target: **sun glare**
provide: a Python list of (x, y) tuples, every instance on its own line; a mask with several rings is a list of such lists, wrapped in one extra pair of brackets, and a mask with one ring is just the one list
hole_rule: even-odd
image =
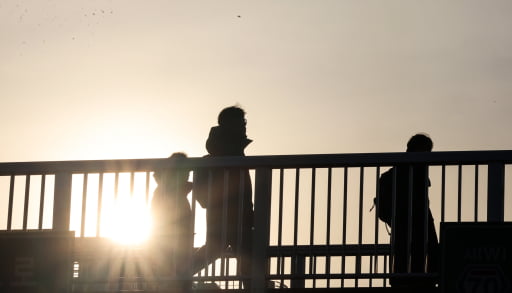
[(108, 222), (106, 231), (107, 237), (120, 244), (127, 245), (135, 245), (143, 243), (150, 237), (151, 229), (151, 216), (149, 211), (144, 202), (139, 202), (138, 200), (131, 198), (121, 198), (115, 202), (112, 215)]
[(73, 175), (72, 192), (71, 217), (70, 228), (75, 231), (76, 237), (105, 237), (124, 245), (140, 245), (150, 237), (151, 229), (151, 216), (149, 208), (152, 194), (156, 184), (152, 181), (147, 181), (147, 173), (137, 173), (133, 174), (127, 173), (105, 173), (100, 181), (99, 174), (88, 174), (86, 179), (83, 174)]
[[(104, 173), (101, 180), (99, 174), (88, 174), (86, 181), (83, 174), (73, 175), (70, 230), (74, 230), (77, 237), (104, 237), (123, 245), (141, 245), (150, 240), (152, 229), (152, 217), (150, 209), (152, 196), (157, 185), (151, 174), (143, 172), (136, 172), (135, 174), (125, 173)], [(194, 246), (200, 246), (204, 244), (206, 235), (205, 218), (205, 211), (199, 205), (195, 205), (195, 229)], [(191, 193), (188, 198), (191, 202)]]

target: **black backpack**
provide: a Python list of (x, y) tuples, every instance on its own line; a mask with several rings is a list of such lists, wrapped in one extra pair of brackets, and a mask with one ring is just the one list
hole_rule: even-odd
[(379, 191), (377, 195), (374, 199), (374, 205), (376, 206), (377, 214), (378, 218), (390, 226), (391, 226), (392, 216), (393, 212), (392, 211), (392, 199), (393, 177), (393, 168), (381, 174), (378, 182), (379, 186)]

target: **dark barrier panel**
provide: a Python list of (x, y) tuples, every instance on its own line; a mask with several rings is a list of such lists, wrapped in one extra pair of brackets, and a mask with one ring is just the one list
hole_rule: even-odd
[(5, 293), (66, 293), (70, 292), (73, 272), (73, 265), (72, 256), (74, 236), (74, 232), (38, 231), (10, 231), (6, 232), (0, 232), (0, 292)]
[(512, 293), (512, 223), (485, 223), (441, 223), (442, 264), (441, 273), (441, 282), (442, 292), (477, 293)]

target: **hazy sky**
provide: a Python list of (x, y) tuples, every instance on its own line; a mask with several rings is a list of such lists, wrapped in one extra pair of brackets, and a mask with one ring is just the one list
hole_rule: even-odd
[(0, 161), (29, 161), (168, 157), (174, 151), (184, 151), (193, 156), (205, 155), (204, 142), (222, 107), (238, 104), (247, 110), (248, 134), (255, 141), (247, 149), (247, 155), (379, 152), (403, 151), (407, 139), (416, 132), (428, 132), (434, 140), (436, 150), (512, 149), (512, 1), (385, 1), (335, 0), (224, 1), (32, 0), (0, 0)]

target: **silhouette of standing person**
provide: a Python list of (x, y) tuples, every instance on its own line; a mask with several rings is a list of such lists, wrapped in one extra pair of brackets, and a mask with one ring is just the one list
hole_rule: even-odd
[[(244, 289), (249, 287), (250, 262), (252, 247), (253, 211), (251, 179), (247, 168), (219, 168), (211, 170), (211, 178), (196, 181), (196, 176), (194, 176), (194, 191), (198, 197), (208, 202), (202, 204), (206, 209), (207, 232), (205, 245), (196, 252), (193, 264), (193, 273), (196, 273), (220, 256), (227, 250), (233, 252), (237, 257), (238, 273), (246, 277), (243, 281)], [(246, 129), (245, 111), (241, 108), (236, 106), (231, 106), (222, 110), (218, 116), (218, 126), (212, 127), (206, 142), (206, 148), (210, 157), (237, 156), (245, 156), (244, 149), (253, 141), (247, 138)]]
[[(161, 278), (176, 278), (178, 284), (167, 284), (173, 288), (178, 288), (183, 291), (188, 291), (191, 287), (190, 274), (190, 265), (191, 253), (193, 246), (193, 231), (192, 212), (186, 195), (192, 190), (192, 183), (188, 182), (189, 170), (175, 169), (169, 169), (161, 171), (155, 171), (153, 176), (158, 185), (153, 194), (151, 205), (151, 211), (153, 219), (153, 248), (157, 251), (153, 251), (153, 263), (155, 266), (154, 270)], [(187, 156), (183, 153), (175, 153), (170, 156), (171, 159), (185, 159)]]
[[(394, 257), (391, 264), (393, 273), (434, 273), (438, 271), (439, 246), (433, 218), (429, 207), (428, 190), (430, 183), (428, 176), (428, 165), (421, 164), (399, 165), (394, 168), (396, 173), (396, 195), (395, 222), (392, 233)], [(407, 152), (431, 152), (433, 147), (433, 141), (425, 134), (416, 134), (409, 139), (407, 146)], [(395, 287), (406, 286), (435, 286), (435, 281), (397, 276), (390, 279), (391, 285)]]

